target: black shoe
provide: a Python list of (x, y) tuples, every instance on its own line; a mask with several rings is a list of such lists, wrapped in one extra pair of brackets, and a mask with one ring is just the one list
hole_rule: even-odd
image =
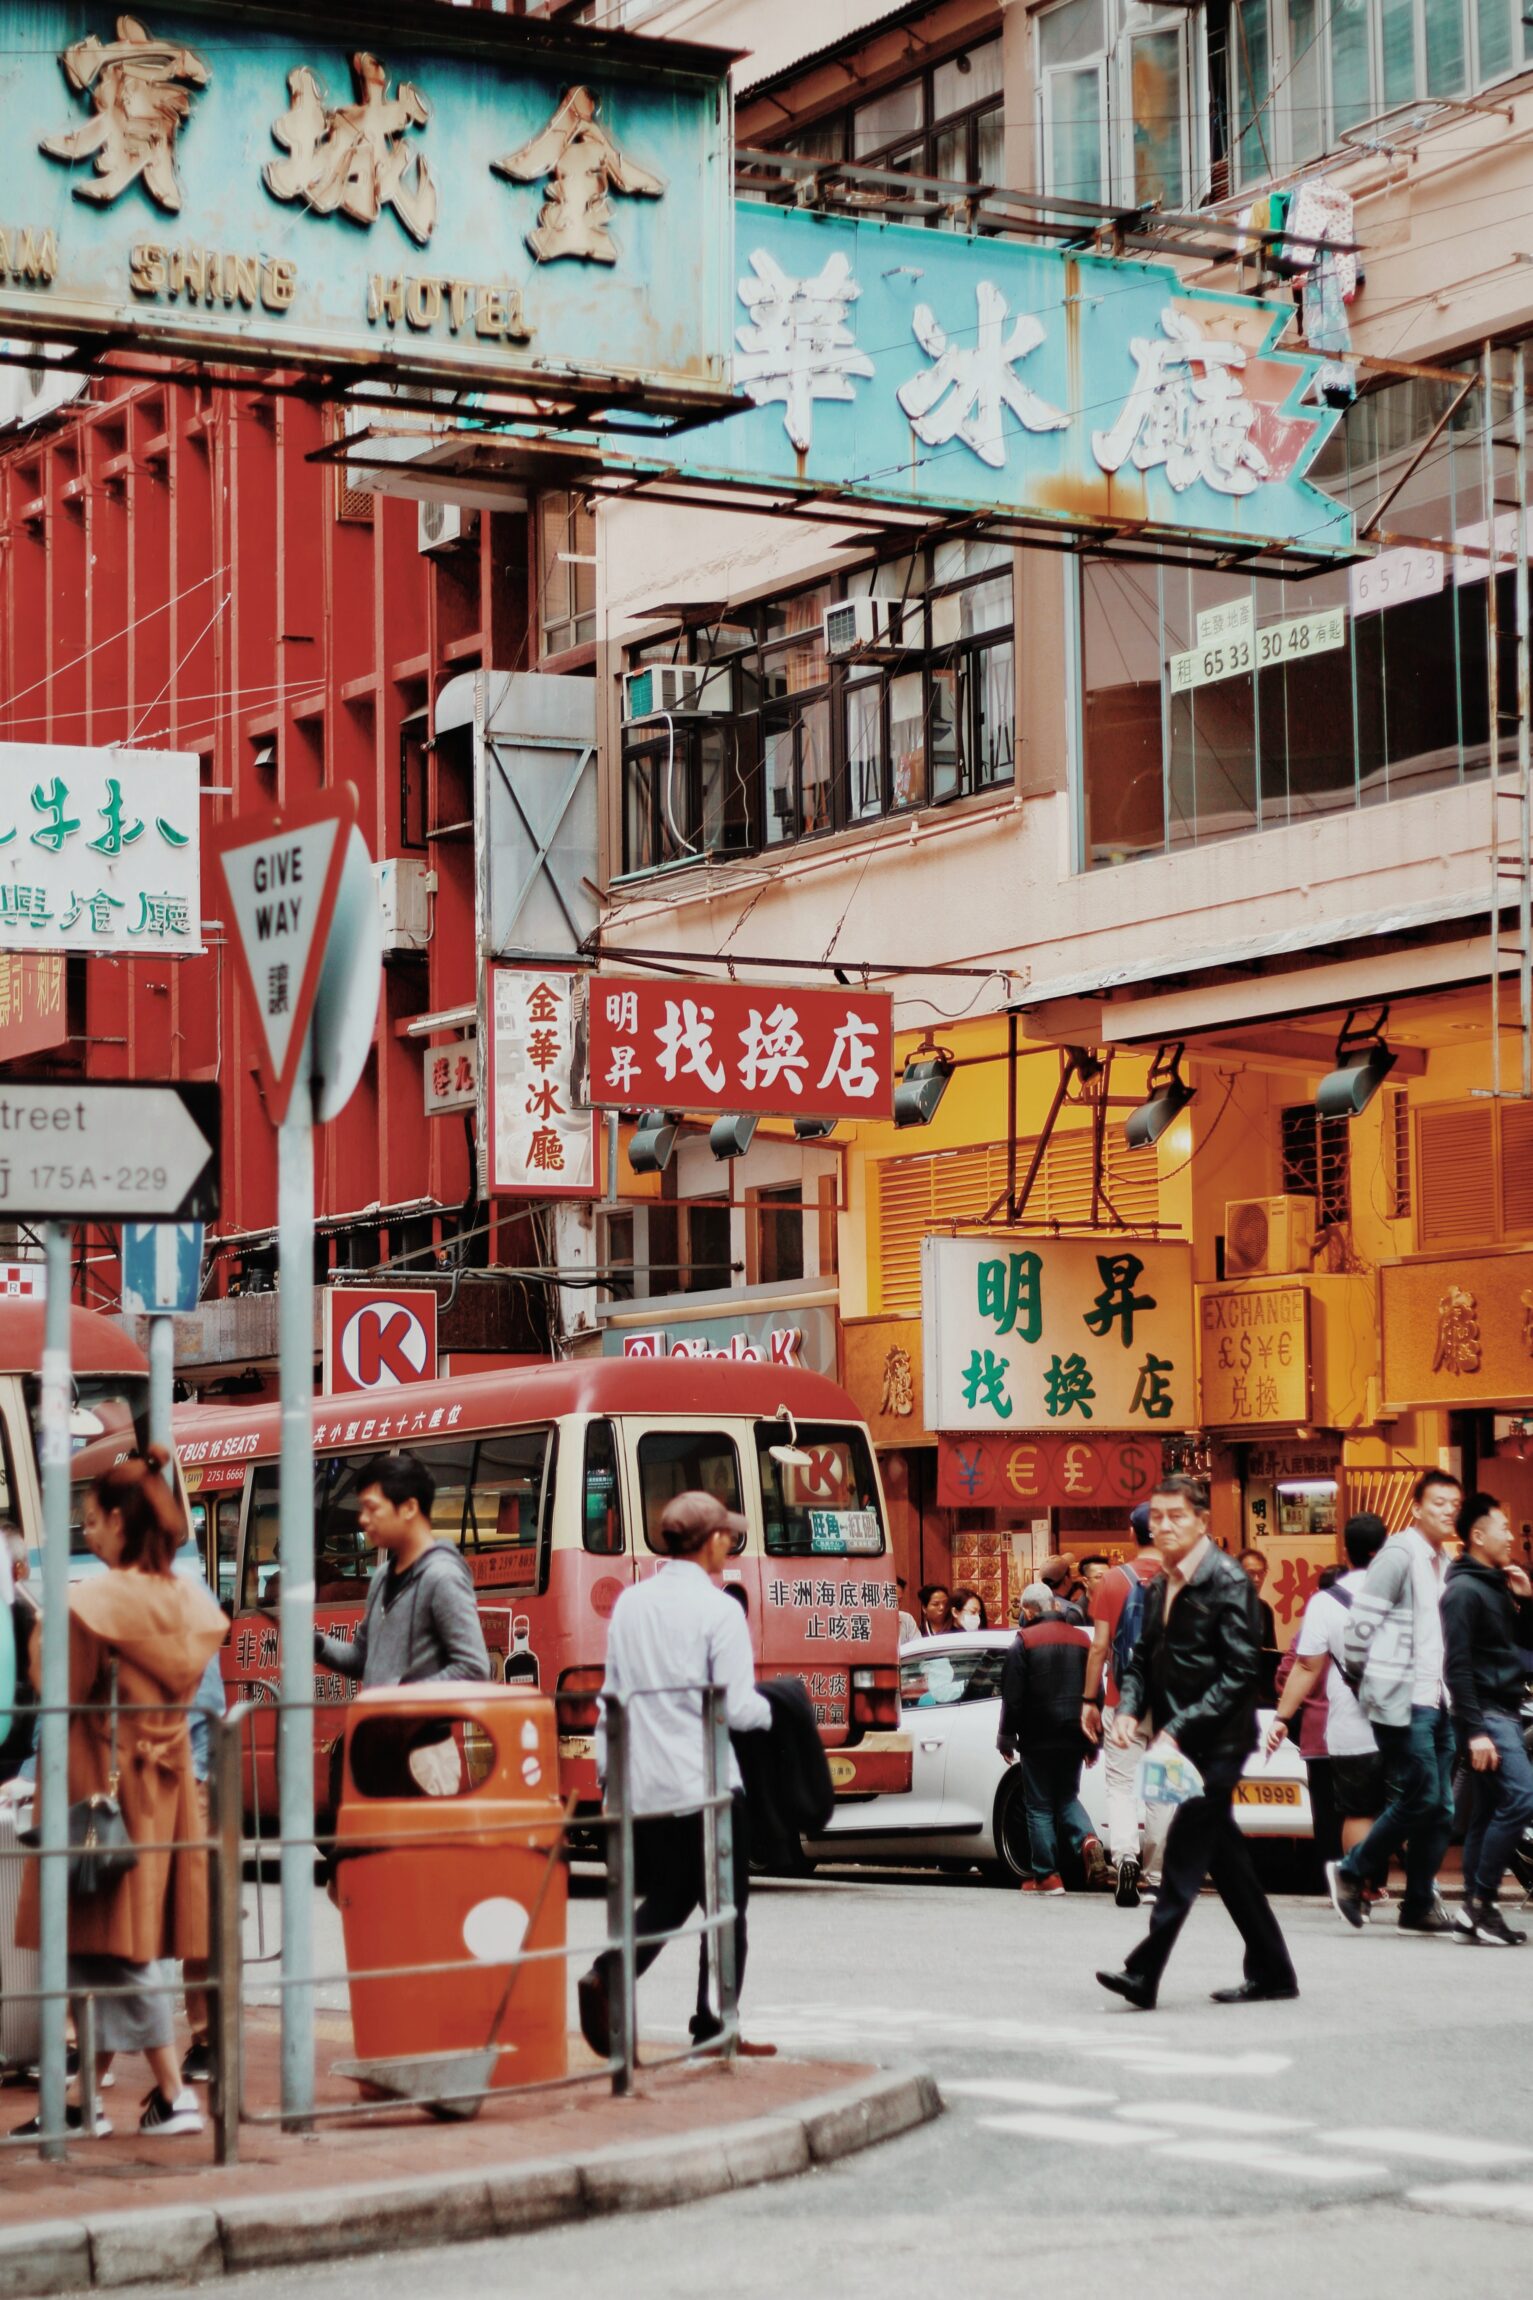
[(1361, 1929), (1367, 1919), (1367, 1910), (1362, 1886), (1345, 1873), (1338, 1862), (1328, 1862), (1325, 1866), (1325, 1876), (1332, 1901), (1337, 1913), (1354, 1929)]
[(1525, 1944), (1527, 1935), (1523, 1930), (1510, 1927), (1495, 1901), (1479, 1900), (1473, 1904), (1472, 1938), (1482, 1945), (1516, 1946)]
[(581, 1977), (577, 1985), (577, 1997), (580, 2027), (584, 2040), (599, 2059), (610, 2060), (611, 2054), (610, 2005), (605, 1977), (594, 1967)]
[(1156, 1991), (1152, 1982), (1125, 1970), (1117, 1971), (1098, 1970), (1095, 1977), (1103, 1988), (1121, 1997), (1136, 2009), (1145, 2010), (1155, 2009)]
[[(37, 2138), (42, 2132), (40, 2112), (19, 2126), (12, 2128), (11, 2137), (22, 2139)], [(85, 2132), (83, 2110), (78, 2105), (68, 2104), (66, 2108), (66, 2127), (69, 2132), (83, 2136)], [(113, 2130), (110, 2122), (98, 2111), (95, 2138), (108, 2138)]]
[(1398, 1920), (1399, 1929), (1422, 1934), (1452, 1936), (1457, 1928), (1440, 1898), (1435, 1897), (1428, 1908), (1419, 1915), (1408, 1915), (1403, 1909)]
[(206, 2085), (212, 2082), (213, 2064), (210, 2042), (206, 2037), (194, 2037), (181, 2064), (182, 2085)]
[(1300, 1993), (1296, 1983), (1272, 1985), (1246, 1981), (1239, 1985), (1211, 1992), (1211, 2001), (1220, 2004), (1232, 2004), (1262, 2001), (1283, 2001), (1297, 1999)]
[(689, 2032), (694, 2046), (703, 2046), (718, 2038), (722, 2034), (723, 2024), (719, 2017), (710, 2010), (694, 2013), (689, 2023)]
[(1138, 1907), (1140, 1903), (1140, 1889), (1141, 1865), (1136, 1856), (1128, 1855), (1118, 1862), (1114, 1894), (1117, 1907), (1129, 1909)]

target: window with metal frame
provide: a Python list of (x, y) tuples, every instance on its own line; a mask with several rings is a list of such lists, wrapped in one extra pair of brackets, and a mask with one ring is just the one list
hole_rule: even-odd
[(1035, 16), (1037, 115), (1043, 189), (1070, 199), (1184, 207), (1201, 197), (1206, 163), (1207, 75), (1200, 9), (1140, 5), (1138, 0), (1058, 0)]
[[(1002, 43), (998, 37), (973, 44), (915, 74), (785, 136), (759, 139), (789, 153), (950, 183), (1005, 185)], [(952, 228), (958, 219), (942, 218), (940, 224)]]
[(1346, 1224), (1350, 1217), (1350, 1121), (1344, 1117), (1322, 1117), (1311, 1103), (1284, 1108), (1280, 1116), (1282, 1191), (1312, 1198), (1315, 1204), (1317, 1229)]

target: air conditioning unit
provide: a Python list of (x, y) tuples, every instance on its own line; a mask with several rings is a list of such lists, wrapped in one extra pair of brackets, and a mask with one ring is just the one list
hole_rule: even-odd
[(1310, 1270), (1316, 1222), (1316, 1202), (1309, 1196), (1281, 1195), (1225, 1203), (1225, 1278), (1293, 1273)]
[[(0, 366), (0, 430), (39, 422), (84, 393), (88, 379), (83, 375), (66, 373), (48, 366), (6, 363)], [(49, 343), (40, 347), (43, 352), (63, 357), (72, 347)], [(33, 347), (7, 339), (0, 349), (12, 354)]]
[(422, 499), (418, 504), (418, 549), (423, 555), (439, 554), (477, 537), (479, 513), (455, 504)]
[(857, 654), (898, 653), (905, 647), (906, 604), (900, 601), (871, 596), (850, 598), (827, 609), (823, 618), (824, 646), (828, 657), (841, 658)]
[(630, 725), (659, 717), (679, 717), (729, 715), (733, 706), (733, 680), (730, 668), (680, 663), (655, 663), (625, 674), (623, 724)]
[(384, 954), (423, 951), (427, 946), (430, 928), (430, 896), (436, 888), (436, 875), (423, 860), (399, 856), (379, 861), (374, 866), (383, 931)]

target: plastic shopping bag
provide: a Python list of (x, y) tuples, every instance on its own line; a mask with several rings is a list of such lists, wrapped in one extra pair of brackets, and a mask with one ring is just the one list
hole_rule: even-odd
[(1205, 1785), (1195, 1765), (1181, 1751), (1155, 1743), (1146, 1753), (1140, 1764), (1138, 1776), (1138, 1795), (1143, 1803), (1176, 1807), (1201, 1794)]

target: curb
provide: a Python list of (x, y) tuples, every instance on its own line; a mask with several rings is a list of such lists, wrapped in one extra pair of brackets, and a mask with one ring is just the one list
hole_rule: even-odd
[(128, 2286), (154, 2279), (201, 2280), (221, 2274), (508, 2235), (601, 2214), (664, 2208), (806, 2172), (912, 2130), (940, 2115), (943, 2105), (933, 2077), (921, 2070), (881, 2072), (810, 2102), (706, 2133), (716, 2145), (700, 2149), (703, 2133), (614, 2145), (587, 2158), (561, 2157), (494, 2169), (239, 2199), (220, 2205), (185, 2204), (43, 2221), (0, 2233), (0, 2300)]

